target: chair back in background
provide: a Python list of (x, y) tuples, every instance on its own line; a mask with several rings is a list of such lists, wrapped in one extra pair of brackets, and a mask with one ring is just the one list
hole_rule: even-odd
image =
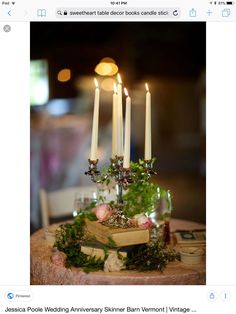
[(74, 205), (75, 197), (76, 193), (87, 194), (91, 193), (96, 192), (96, 187), (86, 186), (88, 187), (73, 187), (67, 188), (60, 190), (49, 192), (43, 189), (40, 190), (40, 202), (41, 206), (42, 224), (44, 228), (50, 224), (50, 218), (57, 218), (65, 216), (72, 215), (73, 211), (75, 210)]

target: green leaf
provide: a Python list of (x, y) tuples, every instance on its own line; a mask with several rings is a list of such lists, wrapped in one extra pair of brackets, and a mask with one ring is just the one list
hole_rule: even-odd
[(113, 237), (108, 237), (108, 241), (106, 245), (108, 246), (106, 247), (113, 248), (117, 247), (116, 243), (115, 242), (112, 238)]

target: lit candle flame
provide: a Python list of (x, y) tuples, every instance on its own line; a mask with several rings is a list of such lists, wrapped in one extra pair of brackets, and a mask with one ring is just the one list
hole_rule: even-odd
[(147, 83), (145, 83), (145, 87), (147, 92), (149, 92), (149, 87)]
[(124, 92), (127, 97), (129, 96), (128, 91), (125, 87), (124, 89)]
[(119, 84), (122, 84), (122, 82), (120, 74), (118, 72), (117, 77), (117, 79)]
[(115, 82), (113, 85), (114, 93), (117, 93), (117, 84)]
[(98, 82), (96, 78), (94, 78), (94, 83), (96, 88), (98, 88), (99, 87)]

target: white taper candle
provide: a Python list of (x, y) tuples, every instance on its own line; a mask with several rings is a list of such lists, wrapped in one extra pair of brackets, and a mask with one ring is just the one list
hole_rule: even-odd
[(147, 83), (145, 84), (146, 90), (146, 105), (145, 124), (145, 145), (144, 160), (151, 160), (152, 156), (151, 137), (151, 94), (149, 90), (148, 84)]
[(115, 83), (114, 84), (113, 102), (113, 104), (112, 127), (112, 158), (116, 158), (115, 157), (117, 154), (117, 136), (117, 104), (118, 106), (117, 100), (118, 102), (117, 93), (117, 87)]
[(124, 157), (123, 168), (127, 168), (126, 169), (130, 168), (130, 151), (131, 133), (131, 98), (129, 97), (127, 89), (125, 88), (124, 90), (127, 97), (126, 98), (126, 107), (125, 126), (125, 131), (124, 150)]
[(119, 156), (123, 156), (123, 115), (122, 96), (122, 83), (121, 78), (119, 73), (117, 76), (118, 81), (117, 88), (118, 103), (117, 116), (117, 127), (118, 131), (117, 142), (117, 155)]
[(97, 156), (98, 138), (98, 132), (99, 114), (99, 102), (100, 92), (96, 78), (94, 79), (95, 85), (95, 89), (94, 108), (93, 117), (92, 132), (91, 145), (90, 160), (97, 160)]

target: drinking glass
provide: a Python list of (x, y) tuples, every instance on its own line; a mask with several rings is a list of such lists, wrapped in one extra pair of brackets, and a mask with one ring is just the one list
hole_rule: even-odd
[(170, 191), (159, 187), (157, 189), (157, 202), (155, 207), (153, 211), (149, 216), (155, 226), (159, 228), (160, 234), (160, 236), (166, 244), (169, 244), (170, 240), (170, 226), (169, 224), (171, 215), (172, 207), (172, 196)]
[(76, 216), (77, 216), (78, 212), (85, 210), (87, 207), (89, 210), (89, 206), (96, 205), (97, 201), (97, 192), (95, 191), (89, 190), (91, 191), (78, 191), (75, 193), (74, 204), (74, 211), (73, 215)]

